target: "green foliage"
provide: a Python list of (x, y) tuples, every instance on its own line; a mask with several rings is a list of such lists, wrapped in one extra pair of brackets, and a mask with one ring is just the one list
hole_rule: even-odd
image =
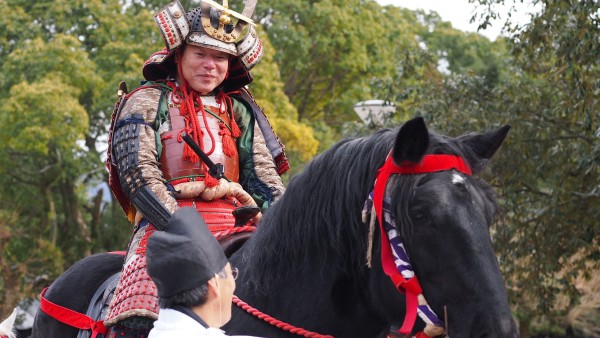
[[(496, 185), (505, 214), (500, 223), (493, 231), (501, 265), (505, 273), (509, 294), (519, 320), (523, 337), (542, 332), (549, 333), (566, 330), (566, 315), (580, 300), (575, 280), (597, 270), (600, 227), (598, 222), (600, 195), (599, 143), (600, 91), (598, 55), (599, 49), (598, 3), (586, 1), (571, 3), (556, 1), (535, 1), (545, 6), (534, 17), (531, 25), (514, 30), (520, 32), (509, 39), (500, 39), (492, 45), (507, 42), (512, 56), (492, 57), (490, 61), (498, 65), (500, 77), (490, 86), (488, 73), (475, 62), (471, 71), (461, 74), (460, 68), (448, 67), (454, 72), (438, 83), (429, 83), (418, 91), (418, 99), (410, 101), (410, 109), (428, 118), (437, 128), (453, 134), (508, 124), (513, 125), (507, 141), (492, 163), (487, 176)], [(482, 1), (481, 5), (492, 8), (502, 1)], [(461, 45), (463, 50), (470, 43), (465, 39)], [(504, 49), (494, 47), (493, 56)], [(497, 15), (484, 9), (489, 17)]]
[(251, 86), (251, 89), (258, 103), (267, 115), (275, 131), (285, 145), (287, 153), (290, 158), (292, 170), (296, 170), (304, 162), (308, 161), (316, 154), (319, 142), (316, 139), (312, 128), (306, 124), (298, 121), (298, 113), (296, 108), (290, 101), (286, 95), (281, 80), (279, 67), (273, 60), (275, 52), (271, 44), (268, 36), (261, 30), (259, 30), (260, 37), (263, 44), (264, 54), (261, 61), (253, 71), (255, 79)]
[(46, 78), (31, 84), (24, 82), (12, 86), (8, 98), (3, 104), (5, 111), (0, 122), (0, 141), (9, 149), (23, 156), (29, 156), (41, 159), (56, 150), (62, 154), (71, 153), (75, 154), (73, 148), (77, 140), (81, 140), (88, 127), (88, 118), (85, 110), (78, 100), (79, 90), (75, 87), (66, 84), (54, 73), (50, 73)]
[[(126, 245), (130, 230), (123, 220), (122, 211), (107, 207), (101, 201), (88, 199), (87, 184), (97, 185), (107, 179), (100, 156), (106, 145), (102, 142), (116, 96), (116, 88), (120, 80), (137, 81), (145, 57), (160, 47), (160, 37), (156, 34), (151, 12), (138, 4), (126, 8), (118, 1), (44, 1), (28, 2), (16, 1), (0, 2), (0, 96), (0, 139), (6, 151), (0, 152), (0, 214), (10, 213), (11, 223), (2, 226), (2, 252), (6, 254), (1, 262), (10, 268), (1, 277), (0, 302), (8, 307), (0, 309), (3, 314), (28, 292), (38, 292), (41, 286), (30, 282), (43, 275), (48, 276), (47, 283), (71, 263), (94, 250), (122, 250)], [(47, 257), (46, 270), (36, 268), (38, 253)], [(18, 271), (13, 269), (18, 260)]]
[(500, 40), (492, 42), (485, 37), (475, 33), (465, 33), (452, 28), (449, 22), (443, 22), (437, 13), (424, 13), (420, 12), (425, 24), (425, 29), (420, 32), (429, 52), (440, 61), (443, 60), (448, 63), (447, 71), (454, 73), (462, 73), (471, 72), (485, 79), (485, 84), (491, 87), (495, 86), (501, 76), (500, 71), (507, 69), (503, 64), (506, 60), (507, 52), (504, 41)]
[(399, 8), (391, 7), (384, 9), (373, 1), (297, 1), (264, 1), (259, 3), (258, 16), (265, 22), (264, 26), (277, 53), (275, 59), (280, 68), (285, 92), (293, 104), (297, 107), (299, 120), (323, 121), (338, 130), (345, 121), (356, 118), (353, 113), (352, 106), (359, 101), (370, 98), (369, 83), (373, 77), (382, 76), (394, 69), (394, 54), (409, 44), (416, 45), (412, 35), (414, 19), (406, 20)]
[[(0, 312), (4, 315), (9, 314), (17, 303), (24, 297), (36, 297), (40, 287), (45, 285), (50, 280), (56, 278), (63, 268), (64, 260), (61, 251), (47, 240), (43, 238), (24, 222), (23, 217), (19, 217), (18, 211), (11, 212), (3, 209), (0, 213), (0, 251), (0, 289)], [(9, 205), (4, 199), (0, 199), (1, 205)], [(14, 234), (15, 229), (18, 229), (18, 234)]]

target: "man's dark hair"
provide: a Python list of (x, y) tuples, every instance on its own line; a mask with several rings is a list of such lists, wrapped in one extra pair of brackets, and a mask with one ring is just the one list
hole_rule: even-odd
[[(188, 307), (195, 307), (203, 305), (207, 301), (208, 293), (208, 282), (200, 286), (192, 289), (181, 292), (170, 297), (159, 297), (159, 308), (172, 308), (175, 306), (180, 305)], [(216, 274), (222, 279), (227, 278), (227, 274), (225, 268)]]

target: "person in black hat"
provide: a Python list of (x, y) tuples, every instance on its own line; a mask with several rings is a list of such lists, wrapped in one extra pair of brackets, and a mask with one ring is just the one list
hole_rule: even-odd
[(217, 241), (207, 228), (200, 214), (194, 208), (181, 208), (173, 214), (164, 231), (156, 232), (149, 238), (147, 246), (147, 272), (155, 283), (158, 291), (160, 309), (158, 318), (148, 338), (158, 338), (175, 337), (179, 338), (194, 337), (225, 337), (224, 333), (218, 329), (231, 319), (232, 296), (235, 289), (235, 280), (237, 276), (237, 269), (231, 266)]
[[(263, 47), (251, 18), (257, 0), (246, 0), (242, 14), (235, 12), (211, 0), (201, 0), (198, 7), (186, 12), (178, 1), (173, 1), (156, 14), (155, 21), (165, 41), (166, 48), (152, 55), (141, 70), (146, 81), (130, 93), (122, 95), (114, 113), (109, 133), (107, 165), (110, 173), (109, 185), (133, 226), (134, 232), (130, 241), (122, 273), (103, 322), (112, 330), (107, 338), (144, 338), (158, 316), (159, 306), (154, 284), (146, 272), (146, 242), (152, 234), (165, 228), (170, 217), (178, 208), (193, 206), (201, 213), (209, 229), (214, 233), (232, 228), (237, 225), (252, 225), (258, 222), (260, 213), (282, 196), (285, 190), (280, 175), (289, 167), (283, 148), (263, 113), (252, 97), (247, 87), (253, 80), (250, 71), (261, 59)], [(203, 160), (184, 139), (188, 135), (211, 161)]]

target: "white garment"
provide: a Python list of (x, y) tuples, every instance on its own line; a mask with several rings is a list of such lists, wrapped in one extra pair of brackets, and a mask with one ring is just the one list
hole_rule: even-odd
[(154, 327), (150, 332), (148, 338), (185, 338), (214, 337), (214, 338), (223, 337), (252, 338), (257, 338), (250, 336), (227, 336), (222, 330), (214, 328), (205, 328), (195, 320), (183, 313), (172, 309), (164, 309), (160, 308), (158, 318), (154, 323)]

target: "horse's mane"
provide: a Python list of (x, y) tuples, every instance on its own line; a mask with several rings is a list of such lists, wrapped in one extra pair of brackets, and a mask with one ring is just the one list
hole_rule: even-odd
[[(291, 180), (283, 197), (267, 210), (253, 239), (247, 243), (242, 263), (248, 266), (245, 273), (255, 290), (267, 292), (270, 287), (279, 281), (293, 280), (304, 271), (325, 271), (337, 268), (352, 276), (360, 274), (365, 263), (368, 225), (362, 223), (361, 214), (364, 202), (373, 188), (378, 168), (382, 166), (393, 144), (399, 129), (384, 129), (368, 137), (344, 139), (312, 160), (303, 171)], [(456, 140), (430, 132), (430, 146), (429, 153), (444, 153), (462, 156), (476, 166), (482, 165), (473, 153), (462, 147)], [(413, 185), (424, 175), (410, 175), (405, 178), (412, 181), (408, 185)], [(331, 259), (323, 259), (332, 256), (337, 258)]]

